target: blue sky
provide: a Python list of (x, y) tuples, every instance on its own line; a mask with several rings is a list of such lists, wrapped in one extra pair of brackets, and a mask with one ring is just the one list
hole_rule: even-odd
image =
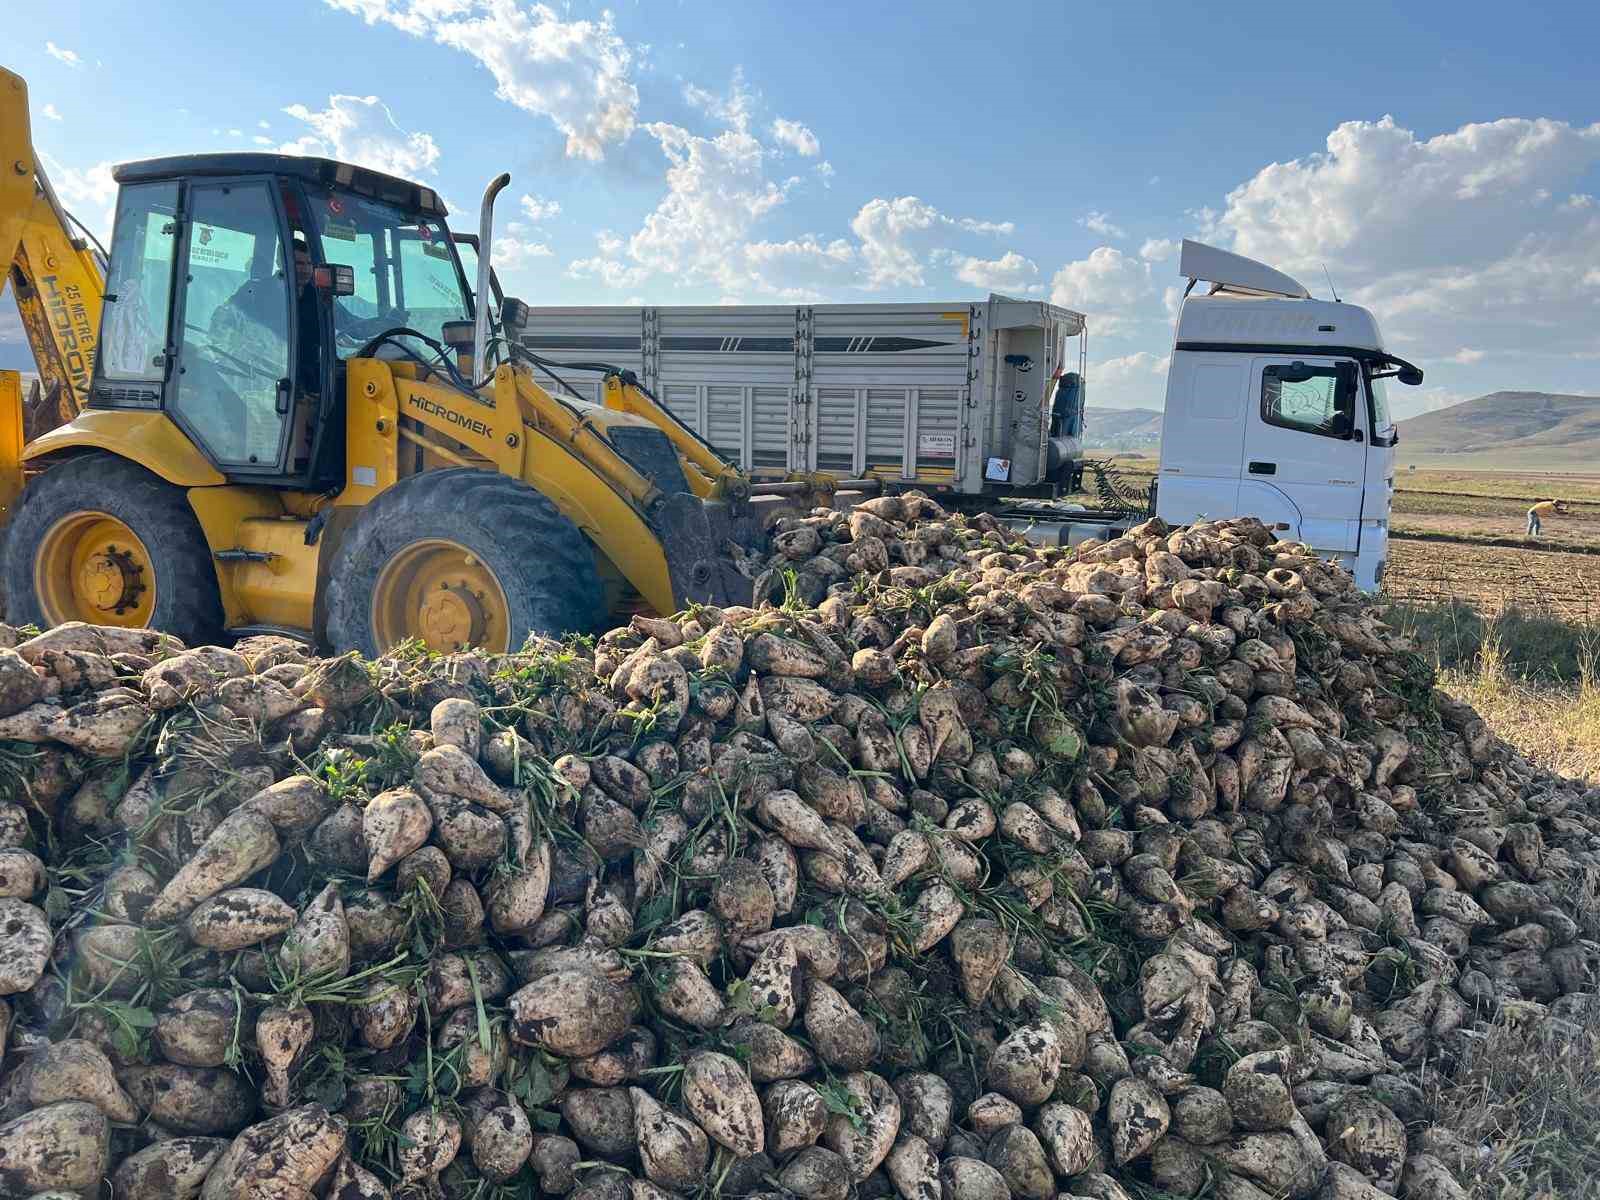
[[(58, 3), (8, 15), (6, 64), (30, 80), (38, 143), (64, 200), (96, 229), (109, 225), (109, 164), (166, 152), (282, 147), (366, 162), (431, 183), (450, 201), (458, 228), (471, 225), (484, 181), (504, 168), (514, 179), (501, 204), (503, 279), (531, 304), (881, 301), (975, 298), (996, 290), (1054, 300), (1090, 314), (1090, 402), (1159, 407), (1176, 295), (1176, 240), (1193, 235), (1273, 262), (1323, 294), (1323, 264), (1344, 297), (1373, 307), (1394, 350), (1426, 366), (1429, 386), (1404, 398), (1413, 412), (1507, 387), (1600, 394), (1600, 96), (1593, 69), (1600, 5), (1492, 6), (1486, 3), (1349, 4), (1299, 15), (1283, 4), (710, 4), (538, 5), (512, 0), (286, 0), (268, 5), (136, 5)], [(0, 308), (0, 360), (15, 358), (16, 323)]]

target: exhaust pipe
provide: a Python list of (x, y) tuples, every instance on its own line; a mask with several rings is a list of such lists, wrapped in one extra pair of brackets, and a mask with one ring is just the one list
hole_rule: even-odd
[(481, 387), (490, 377), (486, 365), (490, 328), (489, 308), (491, 293), (490, 276), (492, 260), (491, 249), (494, 204), (497, 196), (510, 182), (510, 173), (503, 173), (488, 184), (483, 196), (480, 212), (477, 276), (474, 301), (473, 382), (474, 388)]

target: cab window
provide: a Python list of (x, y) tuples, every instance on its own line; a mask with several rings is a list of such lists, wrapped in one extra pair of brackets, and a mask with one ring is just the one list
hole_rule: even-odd
[(292, 262), (286, 259), (277, 212), (266, 185), (245, 183), (196, 187), (191, 192), (184, 258), (186, 277), (178, 367), (171, 406), (218, 463), (250, 467), (277, 466), (289, 395), (290, 307)]
[(1291, 364), (1270, 365), (1263, 368), (1261, 383), (1261, 414), (1265, 423), (1321, 436), (1348, 438), (1354, 429), (1354, 391), (1347, 373), (1342, 373), (1335, 367), (1296, 362)]
[[(154, 183), (125, 187), (119, 199), (109, 266), (98, 364), (101, 375), (109, 381), (159, 381), (164, 377), (166, 336), (174, 263), (178, 243), (176, 220), (178, 188), (176, 183)], [(158, 393), (150, 392), (151, 404)]]

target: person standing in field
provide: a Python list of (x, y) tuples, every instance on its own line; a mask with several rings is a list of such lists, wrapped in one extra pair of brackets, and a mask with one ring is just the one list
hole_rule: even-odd
[(1526, 535), (1530, 537), (1538, 537), (1542, 531), (1541, 519), (1553, 515), (1566, 515), (1568, 511), (1565, 500), (1543, 499), (1531, 506), (1527, 513), (1527, 526)]

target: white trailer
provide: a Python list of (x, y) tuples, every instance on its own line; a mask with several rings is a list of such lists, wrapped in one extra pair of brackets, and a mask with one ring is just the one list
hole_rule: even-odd
[[(1086, 321), (1083, 315), (1050, 304), (992, 295), (987, 301), (919, 304), (663, 307), (532, 307), (519, 340), (546, 358), (602, 360), (634, 373), (679, 419), (755, 478), (824, 471), (838, 478), (969, 494), (1048, 495), (1080, 470)], [(577, 390), (598, 401), (597, 384), (572, 380)]]

